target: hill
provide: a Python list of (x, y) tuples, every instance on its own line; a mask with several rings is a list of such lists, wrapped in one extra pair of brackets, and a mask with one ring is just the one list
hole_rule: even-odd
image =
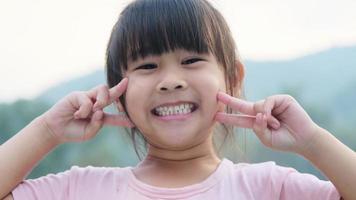
[[(352, 102), (356, 102), (356, 46), (344, 47), (334, 48), (302, 57), (291, 60), (283, 61), (274, 61), (256, 62), (248, 60), (244, 62), (246, 70), (245, 87), (246, 98), (253, 101), (261, 99), (273, 94), (286, 93), (293, 96), (304, 105), (317, 105), (319, 109), (328, 109), (337, 121), (349, 120), (356, 117), (356, 109)], [(99, 70), (87, 75), (61, 83), (43, 92), (37, 99), (52, 104), (70, 92), (76, 90), (87, 90), (99, 84), (105, 83), (105, 77), (104, 70)]]

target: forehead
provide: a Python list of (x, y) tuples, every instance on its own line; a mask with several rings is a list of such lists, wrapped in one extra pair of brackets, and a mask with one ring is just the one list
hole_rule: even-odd
[(203, 7), (208, 7), (202, 1), (184, 0), (158, 0), (156, 1), (137, 1), (133, 4), (127, 7), (122, 13), (114, 31), (113, 44), (116, 50), (116, 55), (119, 55), (124, 65), (129, 61), (135, 61), (140, 58), (144, 58), (153, 55), (158, 55), (179, 49), (184, 49), (188, 51), (200, 53), (207, 53), (213, 49), (214, 39), (211, 26), (205, 12), (201, 11)]

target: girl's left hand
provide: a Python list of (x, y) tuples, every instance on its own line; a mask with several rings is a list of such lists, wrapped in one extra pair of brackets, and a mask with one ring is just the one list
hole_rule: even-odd
[(237, 114), (231, 114), (220, 112), (215, 115), (215, 120), (219, 122), (245, 128), (251, 128), (256, 134), (263, 144), (275, 150), (288, 151), (303, 154), (307, 149), (310, 144), (312, 144), (317, 134), (318, 127), (294, 98), (288, 95), (275, 95), (254, 103), (242, 100), (231, 96), (222, 92), (218, 92), (217, 98), (219, 101), (229, 106), (233, 109), (245, 115)]

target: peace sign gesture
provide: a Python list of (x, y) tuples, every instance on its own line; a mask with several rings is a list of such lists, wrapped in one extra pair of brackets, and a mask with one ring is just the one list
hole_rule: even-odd
[(106, 124), (127, 127), (133, 127), (133, 124), (126, 115), (116, 115), (105, 113), (104, 114), (103, 109), (114, 102), (117, 103), (123, 113), (122, 106), (118, 100), (121, 95), (125, 92), (128, 84), (128, 78), (123, 78), (120, 83), (110, 89), (105, 85), (98, 86), (88, 91), (73, 92), (62, 99), (43, 115), (44, 123), (49, 131), (58, 142), (79, 141), (87, 140), (95, 136), (102, 126)]
[(318, 127), (294, 98), (288, 95), (275, 95), (254, 103), (242, 100), (231, 96), (220, 91), (217, 96), (217, 100), (237, 111), (242, 114), (230, 114), (219, 112), (215, 115), (215, 120), (219, 122), (245, 128), (249, 128), (253, 130), (264, 145), (273, 149), (298, 153), (302, 153), (309, 145), (313, 141), (315, 133)]

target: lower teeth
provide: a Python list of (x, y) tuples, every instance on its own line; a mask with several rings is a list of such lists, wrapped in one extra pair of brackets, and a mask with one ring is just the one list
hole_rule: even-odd
[(190, 110), (186, 111), (171, 112), (170, 111), (163, 113), (164, 112), (157, 113), (158, 116), (162, 116), (175, 115), (187, 114), (193, 112)]

